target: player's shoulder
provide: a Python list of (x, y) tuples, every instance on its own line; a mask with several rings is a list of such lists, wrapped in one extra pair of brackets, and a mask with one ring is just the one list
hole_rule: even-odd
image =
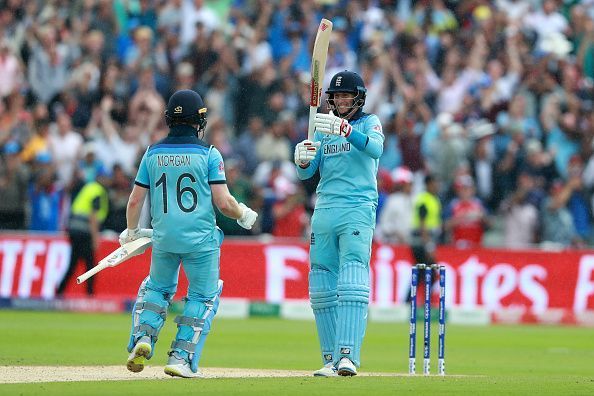
[(361, 117), (359, 118), (359, 122), (363, 125), (366, 130), (375, 132), (379, 133), (383, 135), (383, 130), (380, 119), (377, 115), (370, 113), (362, 113)]
[(202, 153), (206, 154), (211, 150), (211, 146), (207, 143), (195, 136), (167, 136), (148, 147), (147, 154), (150, 155), (157, 152), (185, 152)]

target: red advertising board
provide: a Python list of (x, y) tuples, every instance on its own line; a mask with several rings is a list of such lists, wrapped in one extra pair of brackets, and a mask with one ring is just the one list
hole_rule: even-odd
[[(577, 313), (594, 310), (594, 251), (545, 252), (541, 251), (512, 251), (492, 249), (459, 250), (452, 247), (440, 247), (437, 252), (438, 259), (447, 269), (447, 305), (471, 309), (481, 307), (494, 311), (500, 308), (521, 308), (537, 313), (556, 308), (562, 308)], [(307, 299), (308, 245), (302, 241), (280, 240), (264, 243), (255, 241), (227, 239), (223, 244), (221, 256), (221, 277), (225, 282), (224, 297), (236, 297), (273, 302), (281, 302), (287, 299)], [(32, 297), (53, 298), (55, 287), (65, 272), (70, 253), (69, 243), (64, 237), (10, 234), (0, 234), (0, 297)], [(372, 280), (371, 298), (373, 303), (386, 306), (403, 302), (409, 289), (411, 257), (408, 248), (377, 245), (373, 247), (371, 264)], [(114, 268), (109, 268), (94, 276), (96, 297), (119, 297), (134, 298), (140, 283), (148, 274), (150, 251)], [(85, 285), (76, 285), (74, 277), (65, 292), (71, 296), (84, 296)], [(103, 240), (98, 256), (103, 257), (118, 247), (117, 241)], [(177, 297), (181, 298), (185, 294), (187, 283), (182, 274)], [(80, 262), (74, 274), (78, 275), (86, 270)]]

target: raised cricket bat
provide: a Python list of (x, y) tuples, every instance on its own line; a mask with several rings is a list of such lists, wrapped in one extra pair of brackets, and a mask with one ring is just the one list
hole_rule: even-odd
[(114, 267), (135, 256), (143, 253), (152, 243), (151, 238), (146, 237), (142, 237), (123, 245), (104, 258), (94, 267), (77, 278), (77, 284), (80, 284), (104, 269), (110, 267)]
[(313, 140), (314, 130), (314, 118), (320, 104), (321, 97), (324, 79), (325, 68), (330, 37), (333, 25), (332, 22), (326, 19), (322, 19), (318, 29), (313, 49), (311, 67), (311, 86), (310, 109), (308, 129), (308, 140)]

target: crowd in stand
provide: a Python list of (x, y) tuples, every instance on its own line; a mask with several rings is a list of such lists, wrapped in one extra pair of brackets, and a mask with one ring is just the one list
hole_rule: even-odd
[[(305, 138), (307, 129), (311, 48), (319, 20), (324, 17), (334, 21), (325, 77), (345, 69), (359, 72), (368, 88), (365, 111), (379, 115), (386, 138), (380, 165), (377, 240), (386, 243), (409, 243), (412, 224), (410, 213), (416, 194), (424, 190), (427, 174), (439, 181), (439, 196), (444, 208), (442, 242), (463, 246), (483, 244), (483, 233), (500, 223), (501, 244), (512, 249), (535, 246), (584, 247), (593, 244), (594, 136), (594, 0), (513, 0), (423, 1), (399, 0), (219, 0), (1, 0), (0, 9), (0, 229), (63, 231), (72, 195), (85, 183), (101, 177), (107, 181), (111, 207), (104, 228), (119, 232), (125, 228), (125, 207), (138, 162), (147, 146), (167, 135), (163, 114), (166, 101), (176, 89), (194, 89), (202, 95), (208, 108), (207, 142), (216, 146), (225, 158), (229, 191), (260, 213), (259, 224), (250, 234), (305, 237), (317, 181), (298, 182), (291, 157), (295, 144)], [(245, 235), (246, 231), (221, 217), (218, 224), (229, 235)]]

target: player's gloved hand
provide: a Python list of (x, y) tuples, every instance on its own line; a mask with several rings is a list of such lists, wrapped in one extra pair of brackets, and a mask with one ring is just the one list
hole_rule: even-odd
[(345, 137), (349, 136), (352, 130), (352, 126), (348, 122), (347, 120), (338, 117), (331, 113), (327, 114), (321, 113), (317, 113), (315, 116), (314, 123), (316, 131), (326, 134), (336, 135)]
[(240, 208), (242, 212), (241, 217), (236, 221), (240, 226), (245, 229), (251, 229), (257, 218), (258, 214), (253, 210), (248, 207), (243, 203), (239, 203)]
[(294, 156), (294, 160), (295, 164), (302, 167), (306, 167), (310, 161), (314, 159), (318, 150), (320, 146), (320, 142), (314, 142), (310, 140), (304, 140), (297, 144), (295, 150)]
[(142, 229), (138, 227), (134, 229), (125, 229), (119, 236), (119, 242), (121, 246), (129, 242), (133, 241), (142, 237), (152, 238), (153, 233), (153, 229)]

